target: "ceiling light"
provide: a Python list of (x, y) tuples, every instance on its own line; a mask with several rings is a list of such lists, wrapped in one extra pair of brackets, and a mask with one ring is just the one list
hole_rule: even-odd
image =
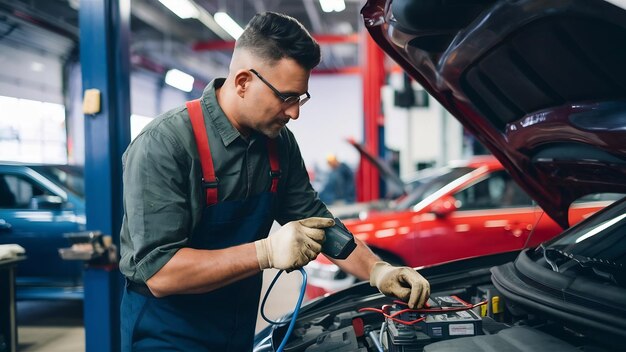
[(335, 7), (334, 9), (336, 12), (340, 12), (345, 10), (346, 9), (346, 5), (344, 0), (335, 0)]
[(242, 27), (237, 24), (227, 13), (223, 12), (215, 12), (214, 17), (215, 21), (229, 34), (236, 40), (240, 37), (243, 32)]
[(179, 17), (183, 19), (192, 18), (198, 18), (199, 12), (196, 6), (192, 1), (188, 0), (158, 0), (160, 2)]
[(323, 11), (329, 13), (334, 11), (336, 12), (340, 12), (346, 9), (345, 1), (343, 0), (320, 0), (320, 4)]
[(184, 72), (180, 71), (176, 69), (171, 69), (166, 73), (165, 80), (166, 83), (171, 86), (186, 92), (190, 92), (193, 89), (194, 77)]
[(334, 0), (320, 0), (320, 4), (323, 11), (328, 13), (333, 11), (334, 9)]

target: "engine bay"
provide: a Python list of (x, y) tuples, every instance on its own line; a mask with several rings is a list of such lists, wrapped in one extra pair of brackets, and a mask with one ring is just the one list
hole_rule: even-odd
[[(429, 299), (427, 306), (420, 310), (410, 310), (403, 303), (386, 297), (364, 301), (359, 307), (349, 304), (337, 304), (323, 314), (318, 314), (308, 319), (305, 314), (299, 320), (283, 351), (319, 352), (323, 351), (344, 352), (395, 352), (492, 351), (612, 351), (615, 347), (598, 337), (586, 335), (584, 330), (525, 310), (521, 305), (506, 301), (492, 284), (487, 283), (438, 293)], [(273, 329), (271, 340), (272, 348), (266, 350), (275, 350), (282, 340), (286, 332), (286, 326)]]

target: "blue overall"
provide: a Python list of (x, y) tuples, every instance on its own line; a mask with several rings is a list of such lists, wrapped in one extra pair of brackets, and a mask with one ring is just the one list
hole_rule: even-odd
[[(250, 351), (252, 347), (263, 275), (259, 273), (216, 290), (202, 294), (183, 294), (158, 298), (136, 292), (127, 285), (122, 302), (122, 351)], [(198, 249), (220, 249), (254, 241), (266, 237), (273, 222), (273, 212), (276, 196), (276, 186), (273, 179), (273, 185), (270, 191), (243, 200), (219, 202), (204, 208), (201, 221), (192, 234), (190, 241), (190, 247)]]

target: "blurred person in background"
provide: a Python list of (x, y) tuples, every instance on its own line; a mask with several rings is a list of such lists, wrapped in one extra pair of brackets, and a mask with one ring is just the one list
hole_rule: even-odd
[(325, 185), (319, 195), (320, 199), (327, 205), (336, 204), (349, 204), (355, 202), (355, 185), (354, 174), (351, 168), (345, 163), (338, 160), (335, 154), (329, 154), (326, 159), (331, 170), (329, 174)]

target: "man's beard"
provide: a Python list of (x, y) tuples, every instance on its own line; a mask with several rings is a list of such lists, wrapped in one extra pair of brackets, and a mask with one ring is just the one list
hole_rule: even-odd
[(262, 126), (257, 130), (260, 132), (264, 135), (271, 139), (277, 138), (280, 133), (280, 132), (286, 125), (289, 120), (287, 120), (284, 124), (280, 124), (276, 122), (268, 126)]
[(277, 138), (280, 133), (280, 132), (282, 129), (282, 127), (278, 128), (278, 127), (271, 128), (273, 127), (265, 127), (258, 129), (259, 132), (269, 138), (272, 139)]

